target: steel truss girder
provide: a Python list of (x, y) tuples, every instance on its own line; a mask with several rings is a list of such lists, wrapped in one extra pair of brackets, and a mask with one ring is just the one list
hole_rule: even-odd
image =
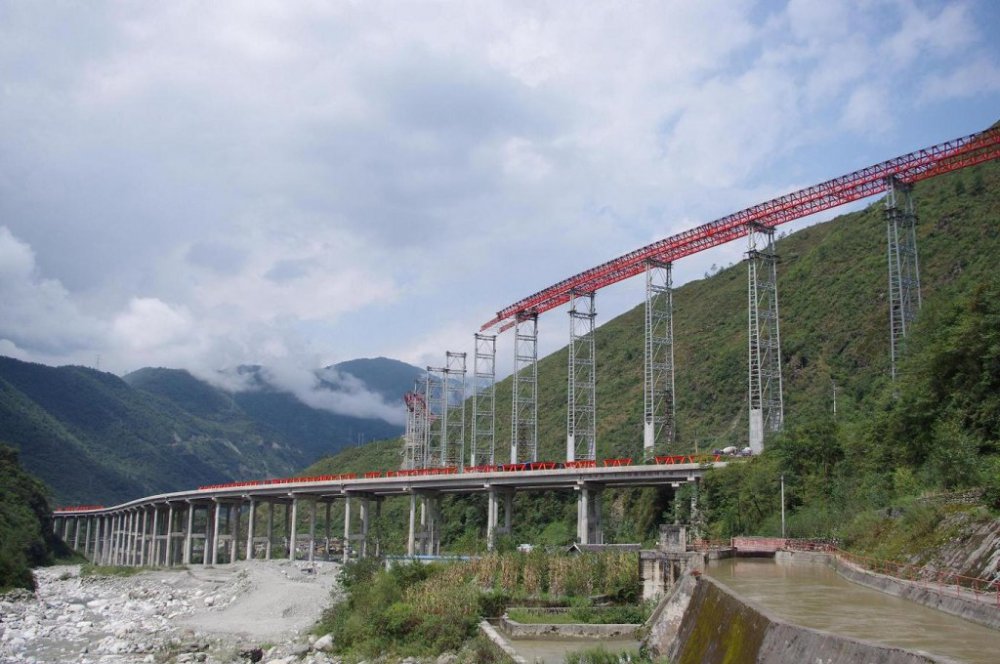
[(643, 459), (648, 462), (658, 455), (666, 454), (676, 438), (674, 363), (672, 310), (672, 263), (651, 260), (646, 263), (645, 345), (644, 362), (644, 398)]
[(515, 325), (513, 390), (512, 399), (511, 455), (511, 463), (530, 461), (537, 461), (537, 315), (529, 315), (518, 317)]
[(772, 227), (886, 191), (888, 177), (893, 176), (901, 182), (912, 183), (949, 172), (1000, 158), (1000, 126), (974, 134), (910, 153), (753, 206), (640, 248), (559, 282), (500, 310), (495, 317), (482, 326), (482, 332), (498, 324), (501, 332), (514, 326), (514, 318), (537, 315), (568, 302), (571, 292), (595, 292), (601, 288), (641, 273), (645, 268), (645, 261), (651, 259), (667, 262), (746, 236), (751, 223)]
[(473, 381), (473, 412), (470, 462), (472, 466), (495, 465), (495, 366), (496, 336), (476, 333), (475, 338), (475, 347)]
[(898, 362), (902, 353), (904, 341), (914, 322), (921, 303), (919, 268), (916, 234), (916, 216), (914, 210), (911, 184), (904, 183), (895, 178), (889, 178), (887, 182), (887, 195), (885, 201), (885, 215), (887, 226), (890, 332), (891, 377), (894, 381), (899, 375)]
[(780, 431), (783, 425), (783, 401), (780, 334), (776, 267), (777, 261), (774, 245), (774, 228), (755, 225), (749, 229), (749, 250), (747, 254), (748, 276), (749, 377), (749, 413), (750, 447), (755, 455), (763, 450), (765, 433)]
[(407, 409), (407, 417), (402, 458), (401, 468), (405, 470), (424, 467), (427, 418), (426, 391), (426, 377), (422, 377), (415, 380), (413, 391), (405, 394), (404, 399)]
[(569, 315), (570, 323), (570, 341), (568, 351), (567, 455), (566, 461), (596, 460), (596, 397), (595, 392), (596, 376), (595, 331), (595, 295), (591, 293), (572, 293)]

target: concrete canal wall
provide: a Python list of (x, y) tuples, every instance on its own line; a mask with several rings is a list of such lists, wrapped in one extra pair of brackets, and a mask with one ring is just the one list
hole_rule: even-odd
[(718, 581), (707, 577), (689, 575), (682, 580), (657, 608), (646, 644), (654, 655), (666, 657), (677, 664), (800, 664), (804, 662), (819, 664), (866, 664), (873, 661), (888, 664), (923, 664), (946, 661), (917, 653), (843, 637), (818, 630), (796, 626), (779, 619), (741, 597)]

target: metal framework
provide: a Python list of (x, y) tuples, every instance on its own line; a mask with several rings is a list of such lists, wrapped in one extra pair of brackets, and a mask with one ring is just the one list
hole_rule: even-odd
[(537, 315), (528, 314), (516, 319), (515, 328), (513, 390), (512, 400), (511, 463), (518, 463), (524, 461), (537, 461)]
[(446, 356), (445, 378), (444, 423), (443, 430), (445, 434), (442, 443), (442, 466), (455, 466), (461, 471), (464, 465), (465, 444), (466, 386), (466, 360), (467, 354), (447, 351)]
[(675, 440), (675, 397), (672, 304), (672, 264), (651, 260), (646, 265), (645, 343), (644, 366), (644, 404), (643, 453), (645, 461), (650, 461), (657, 455), (665, 455)]
[(427, 418), (428, 413), (425, 397), (426, 392), (425, 377), (415, 379), (414, 390), (405, 394), (404, 399), (407, 409), (407, 417), (402, 456), (401, 468), (406, 470), (424, 467)]
[(424, 430), (424, 444), (423, 467), (427, 468), (445, 465), (443, 452), (447, 431), (445, 424), (447, 416), (447, 404), (445, 388), (446, 373), (444, 368), (434, 368), (428, 366), (425, 387), (425, 403), (427, 411), (426, 426)]
[(495, 461), (495, 366), (496, 336), (476, 333), (473, 378), (473, 411), (470, 462), (471, 466), (494, 465)]
[(893, 177), (887, 180), (887, 195), (885, 201), (885, 216), (887, 224), (890, 326), (891, 374), (893, 381), (897, 378), (899, 371), (897, 364), (902, 352), (903, 344), (921, 306), (919, 268), (916, 235), (916, 219), (912, 196), (912, 184), (904, 183)]
[(501, 332), (513, 327), (516, 321), (530, 315), (538, 315), (569, 301), (572, 292), (596, 292), (602, 288), (641, 273), (649, 259), (667, 262), (746, 236), (751, 223), (756, 222), (771, 228), (828, 209), (885, 192), (888, 178), (892, 176), (901, 183), (912, 183), (980, 163), (1000, 158), (1000, 126), (988, 130), (919, 150), (759, 204), (651, 244), (568, 278), (500, 310), (496, 316), (482, 326), (481, 332), (498, 325)]
[(596, 400), (595, 396), (596, 370), (595, 341), (595, 293), (572, 293), (569, 315), (570, 323), (570, 339), (568, 357), (567, 451), (566, 456), (567, 461), (596, 459)]
[(747, 254), (748, 274), (749, 366), (749, 440), (752, 453), (757, 454), (763, 450), (765, 433), (780, 431), (783, 423), (783, 406), (779, 317), (777, 285), (777, 257), (774, 247), (774, 229), (754, 224), (749, 233), (749, 250)]

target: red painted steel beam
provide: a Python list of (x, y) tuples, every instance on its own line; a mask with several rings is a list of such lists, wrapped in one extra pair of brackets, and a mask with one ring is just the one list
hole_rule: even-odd
[(902, 182), (911, 183), (991, 160), (1000, 159), (1000, 126), (988, 130), (919, 150), (756, 205), (648, 245), (573, 276), (498, 311), (496, 316), (481, 327), (481, 332), (498, 325), (501, 333), (513, 327), (516, 320), (543, 313), (568, 301), (572, 291), (592, 292), (644, 272), (646, 260), (672, 261), (745, 236), (754, 224), (772, 227), (884, 192), (887, 187), (887, 178), (893, 177)]

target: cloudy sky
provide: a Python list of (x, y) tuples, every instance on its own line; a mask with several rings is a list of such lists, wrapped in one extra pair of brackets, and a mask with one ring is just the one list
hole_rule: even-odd
[[(754, 203), (911, 150), (983, 129), (1000, 118), (1000, 4), (993, 1), (857, 0), (594, 2), (183, 2), (0, 2), (0, 354), (51, 364), (81, 363), (121, 374), (145, 366), (185, 367), (201, 373), (244, 363), (312, 367), (363, 356), (387, 355), (420, 365), (443, 363), (444, 350), (472, 352), (472, 334), (501, 307), (598, 262)], [(598, 312), (605, 321), (641, 301), (643, 285), (635, 279), (598, 294)], [(734, 244), (678, 263), (679, 282), (700, 277), (712, 265), (738, 260), (745, 247)], [(540, 320), (543, 353), (566, 343), (567, 314), (557, 309)], [(498, 343), (498, 372), (511, 371), (511, 339)]]

